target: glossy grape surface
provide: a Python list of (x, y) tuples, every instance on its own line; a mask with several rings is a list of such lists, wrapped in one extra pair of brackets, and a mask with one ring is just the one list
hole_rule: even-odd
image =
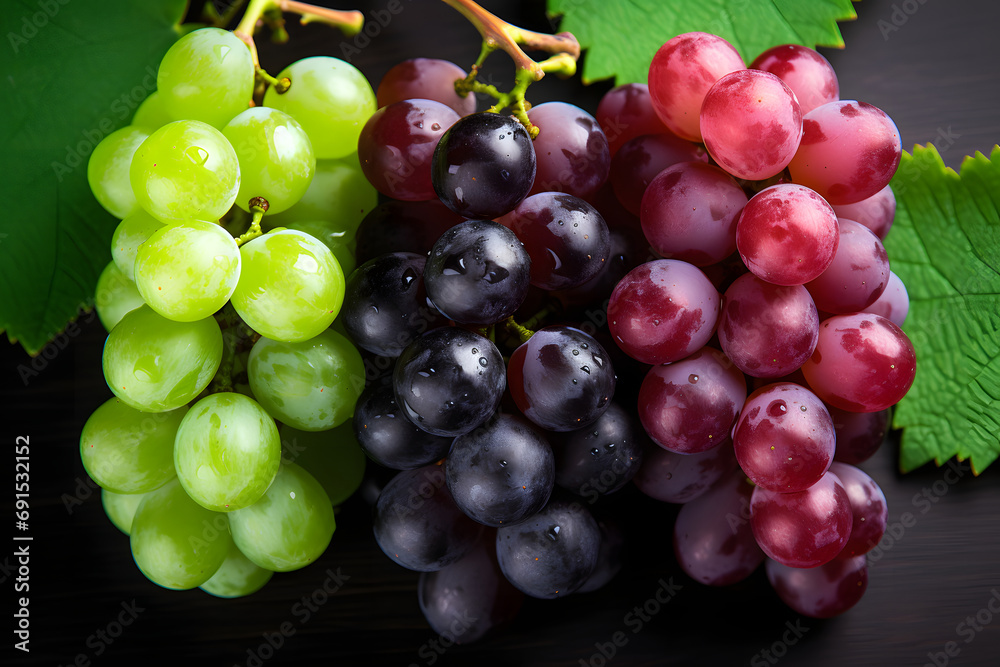
[(577, 106), (563, 102), (547, 102), (530, 108), (528, 119), (540, 130), (533, 143), (537, 162), (537, 170), (530, 194), (557, 191), (583, 198), (591, 197), (606, 181), (610, 170), (611, 158), (607, 139), (595, 118)]
[(839, 100), (839, 83), (835, 71), (827, 59), (812, 48), (796, 44), (786, 44), (773, 47), (763, 52), (751, 63), (750, 68), (766, 71), (779, 77), (794, 93), (803, 115), (820, 105)]
[(360, 397), (356, 407), (353, 423), (357, 439), (365, 453), (377, 463), (386, 467), (399, 470), (413, 469), (438, 461), (447, 455), (452, 445), (452, 438), (430, 434), (414, 425), (398, 406), (391, 386), (371, 385)]

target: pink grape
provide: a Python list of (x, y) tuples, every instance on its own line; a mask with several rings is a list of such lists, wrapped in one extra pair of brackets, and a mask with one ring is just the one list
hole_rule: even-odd
[(888, 185), (900, 161), (902, 148), (900, 136), (895, 124), (884, 112), (871, 104), (849, 100), (827, 103), (804, 115), (802, 139), (798, 150), (788, 166), (793, 181), (816, 191), (833, 205), (855, 203), (872, 196)]
[(888, 284), (878, 299), (862, 310), (866, 312), (881, 315), (901, 327), (905, 321), (909, 310), (909, 298), (905, 286), (897, 274), (890, 270)]
[(751, 498), (751, 524), (755, 538), (762, 549), (769, 557), (789, 567), (802, 568), (813, 568), (833, 560), (848, 541), (852, 525), (850, 501), (843, 485), (836, 476), (828, 473), (812, 486), (802, 491), (791, 493), (781, 493), (770, 491), (759, 486), (755, 488)]
[(881, 540), (887, 526), (887, 503), (884, 494), (876, 482), (863, 471), (853, 465), (837, 462), (831, 465), (830, 472), (836, 475), (844, 486), (851, 504), (853, 522), (850, 538), (838, 558), (846, 558), (865, 554), (872, 550)]
[(867, 313), (832, 316), (820, 324), (820, 332), (816, 350), (801, 368), (812, 390), (827, 403), (845, 410), (857, 412), (874, 412), (883, 410), (895, 404), (906, 394), (913, 382), (916, 370), (916, 360), (914, 348), (908, 337), (896, 324), (881, 316)]
[(820, 105), (839, 100), (839, 84), (835, 71), (827, 59), (813, 49), (795, 44), (788, 44), (774, 47), (763, 52), (751, 63), (750, 68), (767, 71), (779, 77), (794, 93), (799, 103), (803, 116)]
[(705, 347), (686, 359), (669, 364), (651, 367), (643, 381), (638, 396), (639, 418), (648, 435), (661, 447), (681, 454), (696, 454), (710, 449), (727, 436), (746, 398), (746, 382), (741, 372), (720, 351)]
[(849, 204), (834, 205), (834, 209), (838, 217), (856, 221), (867, 227), (878, 236), (881, 240), (885, 239), (893, 224), (896, 208), (896, 200), (890, 185), (886, 186), (873, 195), (855, 203)]
[(699, 266), (715, 264), (733, 253), (736, 248), (736, 223), (748, 199), (735, 180), (720, 168), (698, 162), (683, 162), (664, 169), (651, 181), (642, 198), (640, 216), (643, 231), (652, 248), (665, 257), (683, 260)]
[(668, 128), (680, 137), (693, 141), (702, 141), (699, 119), (702, 103), (708, 91), (715, 82), (730, 72), (745, 69), (745, 64), (736, 49), (722, 37), (702, 32), (688, 32), (672, 38), (659, 48), (652, 60), (648, 76), (649, 90), (656, 113)]
[(737, 223), (736, 242), (740, 255), (750, 271), (765, 281), (780, 285), (801, 285), (819, 276), (833, 261), (839, 242), (839, 224), (832, 207), (815, 191), (798, 184), (781, 184), (767, 188), (751, 198), (744, 208)]
[(461, 117), (476, 112), (476, 97), (471, 93), (462, 98), (455, 90), (454, 81), (466, 78), (466, 72), (456, 64), (445, 60), (422, 58), (416, 58), (401, 62), (391, 68), (380, 81), (376, 95), (378, 107), (381, 108), (398, 101), (417, 98), (431, 99), (449, 106)]
[(734, 470), (737, 466), (731, 440), (727, 437), (711, 449), (695, 454), (680, 454), (651, 443), (645, 447), (643, 462), (639, 470), (631, 480), (643, 494), (658, 500), (673, 503), (687, 503), (703, 494), (724, 475)]
[(764, 560), (764, 554), (756, 543), (750, 524), (745, 519), (753, 488), (737, 470), (724, 477), (706, 493), (682, 506), (675, 523), (673, 537), (675, 555), (683, 570), (694, 579), (704, 584), (715, 586), (726, 586), (742, 581), (756, 570)]
[(610, 182), (619, 201), (630, 212), (639, 216), (644, 192), (652, 180), (665, 169), (679, 163), (694, 161), (708, 164), (708, 153), (697, 145), (679, 138), (670, 132), (659, 134), (640, 135), (627, 142), (612, 158), (610, 176)]
[(722, 349), (738, 368), (749, 375), (757, 377), (776, 378), (789, 374), (800, 367), (812, 353), (818, 340), (819, 320), (817, 309), (807, 289), (803, 285), (781, 286), (766, 282), (748, 272), (737, 278), (725, 292), (718, 330), (719, 341)]
[(866, 591), (868, 582), (868, 565), (864, 555), (851, 558), (838, 558), (818, 567), (807, 569), (789, 567), (773, 560), (766, 561), (765, 568), (770, 583), (783, 602), (798, 613), (815, 618), (830, 618), (843, 613), (857, 604)]
[(862, 311), (875, 302), (885, 289), (890, 275), (888, 256), (882, 242), (871, 230), (857, 222), (841, 218), (839, 222), (839, 243), (832, 262), (824, 272), (805, 285), (819, 309), (827, 313), (842, 314)]
[(833, 419), (837, 442), (834, 460), (855, 465), (869, 459), (881, 446), (885, 439), (889, 423), (890, 413), (889, 408), (878, 412), (862, 413), (845, 411), (828, 405), (827, 407)]
[(733, 432), (734, 451), (741, 467), (757, 486), (774, 492), (789, 493), (802, 491), (812, 486), (827, 472), (833, 460), (835, 448), (835, 432), (832, 419), (822, 402), (815, 394), (802, 386), (791, 383), (776, 383), (757, 390), (746, 400)]
[(654, 110), (648, 87), (646, 83), (629, 83), (614, 87), (603, 96), (598, 105), (595, 116), (608, 140), (612, 158), (626, 142), (641, 135), (665, 133), (669, 131)]
[(743, 69), (728, 74), (719, 79), (706, 94), (700, 111), (700, 130), (709, 153), (718, 164), (733, 176), (749, 180), (763, 180), (779, 174), (789, 163), (796, 152), (802, 133), (802, 115), (794, 93), (780, 78), (768, 72), (750, 69)]
[(535, 180), (529, 195), (549, 191), (559, 191), (585, 199), (591, 196), (604, 184), (608, 177), (611, 159), (607, 139), (595, 118), (579, 107), (562, 102), (547, 102), (531, 108), (527, 118), (541, 130), (533, 143), (537, 164)]
[(703, 272), (691, 264), (677, 260), (652, 260), (632, 269), (617, 285), (611, 295), (608, 306), (609, 329), (617, 345), (633, 359), (650, 364), (661, 364), (683, 359), (705, 345), (714, 333), (720, 308), (719, 294)]

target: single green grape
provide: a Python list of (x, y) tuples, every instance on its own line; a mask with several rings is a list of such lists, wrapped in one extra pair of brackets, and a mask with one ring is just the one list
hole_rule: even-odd
[(126, 126), (113, 132), (100, 141), (93, 151), (88, 161), (87, 174), (89, 185), (96, 199), (109, 213), (120, 219), (127, 217), (139, 208), (129, 177), (129, 170), (135, 152), (149, 135), (147, 130), (132, 126)]
[(130, 535), (134, 516), (139, 505), (146, 494), (145, 493), (127, 494), (116, 493), (102, 488), (101, 495), (102, 505), (108, 517), (116, 527), (126, 535)]
[(155, 218), (167, 224), (194, 219), (216, 221), (229, 210), (234, 202), (240, 186), (240, 170), (235, 151), (221, 132), (210, 125), (195, 120), (183, 120), (170, 123), (153, 132), (139, 147), (134, 156), (129, 171), (132, 187), (139, 205)]
[(304, 431), (322, 431), (338, 426), (353, 415), (355, 405), (365, 385), (365, 368), (360, 354), (351, 341), (335, 331), (328, 329), (308, 340), (294, 343), (276, 341), (262, 336), (254, 345), (248, 359), (248, 372), (251, 389), (264, 409), (279, 421)]
[(280, 460), (280, 440), (275, 422), (256, 401), (238, 393), (224, 392), (209, 395), (194, 404), (181, 423), (176, 435), (173, 462), (182, 486), (196, 503), (214, 511), (227, 512), (249, 506), (262, 496), (275, 476)]
[(363, 174), (356, 152), (340, 160), (317, 160), (314, 177), (302, 198), (288, 210), (278, 214), (270, 210), (263, 223), (271, 228), (280, 226), (292, 228), (292, 223), (321, 221), (329, 229), (330, 239), (314, 234), (325, 242), (336, 238), (348, 243), (353, 240), (357, 229), (363, 219), (378, 203), (378, 193)]
[(268, 214), (275, 214), (287, 209), (299, 201), (309, 186), (315, 170), (316, 159), (308, 136), (297, 121), (286, 113), (267, 107), (254, 107), (239, 114), (221, 130), (235, 149), (240, 164), (241, 182), (236, 204), (245, 211), (249, 211), (249, 201), (255, 197), (264, 197), (269, 205)]
[(223, 342), (220, 327), (213, 317), (193, 322), (175, 322), (159, 315), (146, 304), (125, 315), (108, 336), (103, 353), (103, 369), (105, 378), (112, 391), (125, 403), (143, 412), (165, 412), (187, 404), (206, 388), (218, 369), (222, 358)]
[(167, 112), (175, 118), (199, 120), (220, 129), (232, 118), (247, 108), (252, 98), (255, 72), (250, 49), (231, 32), (218, 28), (208, 27), (189, 32), (174, 43), (161, 60), (157, 75), (157, 87)]
[(152, 216), (144, 210), (140, 208), (120, 222), (112, 235), (112, 255), (113, 259), (124, 276), (133, 282), (135, 279), (135, 260), (139, 246), (157, 231), (164, 227), (164, 223)]
[(327, 432), (305, 432), (283, 424), (280, 430), (283, 459), (297, 464), (313, 475), (323, 487), (334, 506), (342, 504), (358, 489), (363, 481), (367, 458), (356, 439), (352, 420), (348, 419), (341, 425)]
[(255, 564), (266, 569), (283, 572), (302, 568), (315, 560), (327, 549), (335, 528), (335, 520), (331, 502), (320, 483), (301, 467), (291, 463), (282, 463), (276, 477), (262, 498), (255, 505), (228, 513), (233, 539), (243, 554)]
[(146, 97), (136, 110), (131, 122), (132, 126), (144, 129), (147, 133), (151, 133), (166, 124), (181, 119), (173, 117), (166, 108), (165, 100), (158, 90), (154, 90), (151, 94)]
[(297, 221), (287, 224), (285, 228), (303, 232), (319, 240), (330, 249), (340, 265), (345, 276), (349, 276), (356, 267), (356, 261), (355, 257), (356, 243), (353, 238), (349, 241), (344, 241), (341, 231), (323, 221)]
[(142, 493), (154, 490), (175, 476), (174, 465), (174, 440), (180, 424), (188, 408), (184, 406), (168, 412), (145, 413), (127, 405), (117, 398), (111, 398), (104, 403), (89, 417), (82, 430), (80, 440), (80, 452), (82, 463), (89, 476), (101, 487), (122, 494)]
[(159, 314), (174, 321), (189, 322), (208, 317), (223, 307), (235, 289), (240, 274), (241, 256), (235, 240), (229, 233), (217, 224), (203, 221), (189, 221), (158, 229), (139, 247), (135, 263), (136, 285), (144, 301)]
[(316, 238), (293, 229), (269, 232), (241, 246), (242, 264), (240, 279), (230, 299), (238, 314), (252, 329), (266, 337), (287, 342), (296, 342), (311, 339), (330, 326), (343, 304), (345, 281), (342, 269), (330, 250)]
[(291, 88), (280, 94), (271, 86), (264, 95), (264, 105), (284, 111), (299, 121), (311, 139), (317, 159), (340, 158), (356, 151), (361, 130), (368, 119), (377, 109), (375, 93), (362, 72), (349, 63), (333, 57), (319, 56), (303, 59), (291, 64), (277, 75), (278, 80), (287, 76), (291, 81)]
[(166, 588), (180, 590), (194, 588), (206, 582), (221, 566), (233, 541), (225, 515), (205, 509), (190, 498), (175, 478), (158, 489), (146, 494), (136, 510), (131, 526), (130, 543), (135, 562), (144, 575), (156, 584)]
[(232, 542), (224, 562), (212, 577), (200, 586), (201, 590), (219, 598), (235, 598), (249, 595), (261, 589), (273, 576), (274, 572), (260, 567), (246, 558), (236, 545)]
[(114, 261), (110, 261), (99, 276), (95, 292), (95, 307), (100, 320), (105, 329), (110, 332), (125, 315), (135, 309), (142, 306), (144, 302), (134, 282), (124, 275)]

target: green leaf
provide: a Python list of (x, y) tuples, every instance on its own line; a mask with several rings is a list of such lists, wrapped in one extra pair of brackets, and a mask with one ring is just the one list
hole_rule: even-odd
[(0, 161), (5, 212), (0, 218), (0, 280), (4, 293), (0, 303), (0, 330), (35, 354), (83, 308), (91, 308), (97, 277), (110, 259), (110, 239), (117, 221), (97, 203), (90, 191), (85, 173), (90, 153), (100, 139), (128, 122), (140, 102), (155, 88), (157, 63), (178, 35), (177, 26), (185, 12), (186, 0), (13, 0), (4, 6), (0, 26), (4, 55), (0, 85), (0, 144), (4, 147)]
[(549, 16), (563, 15), (560, 30), (574, 33), (582, 47), (589, 49), (582, 76), (585, 83), (617, 76), (617, 83), (646, 82), (649, 66), (656, 50), (672, 37), (686, 32), (699, 31), (717, 34), (729, 41), (748, 63), (770, 47), (791, 43), (842, 48), (844, 44), (836, 21), (856, 19), (851, 0), (695, 0), (684, 2), (677, 0), (547, 0)]
[(995, 146), (989, 159), (980, 153), (964, 159), (959, 173), (945, 166), (936, 148), (916, 146), (912, 156), (904, 152), (899, 168), (891, 184), (897, 199), (896, 218), (886, 243), (893, 269), (905, 283), (910, 297), (910, 312), (903, 327), (917, 349), (917, 375), (913, 386), (894, 412), (893, 425), (903, 429), (900, 468), (904, 473), (932, 460), (939, 466), (955, 455), (959, 460), (971, 459), (972, 470), (977, 475), (1000, 455), (1000, 317), (1000, 148)]

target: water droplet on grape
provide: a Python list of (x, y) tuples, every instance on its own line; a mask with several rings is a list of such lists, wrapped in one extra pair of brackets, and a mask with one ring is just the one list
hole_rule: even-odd
[(573, 348), (572, 353), (575, 356), (579, 355), (579, 350)]
[(698, 382), (700, 377), (696, 374), (690, 374), (688, 378), (689, 383), (694, 384)]
[(582, 371), (588, 374), (590, 374), (591, 370), (589, 366), (585, 365), (581, 367), (581, 369)]
[(489, 366), (488, 365), (488, 361), (485, 357), (481, 357), (480, 356), (479, 361), (480, 366), (485, 367)]
[(597, 448), (592, 448), (590, 451), (591, 454), (595, 456), (599, 455), (600, 453), (599, 449)]
[(550, 539), (556, 540), (560, 531), (560, 526), (554, 525), (548, 530), (547, 534)]
[(787, 407), (785, 401), (781, 399), (772, 401), (768, 406), (767, 411), (767, 415), (774, 417), (782, 417), (787, 411)]
[(198, 166), (204, 166), (210, 156), (208, 151), (198, 146), (191, 146), (184, 150), (184, 155), (194, 164)]

